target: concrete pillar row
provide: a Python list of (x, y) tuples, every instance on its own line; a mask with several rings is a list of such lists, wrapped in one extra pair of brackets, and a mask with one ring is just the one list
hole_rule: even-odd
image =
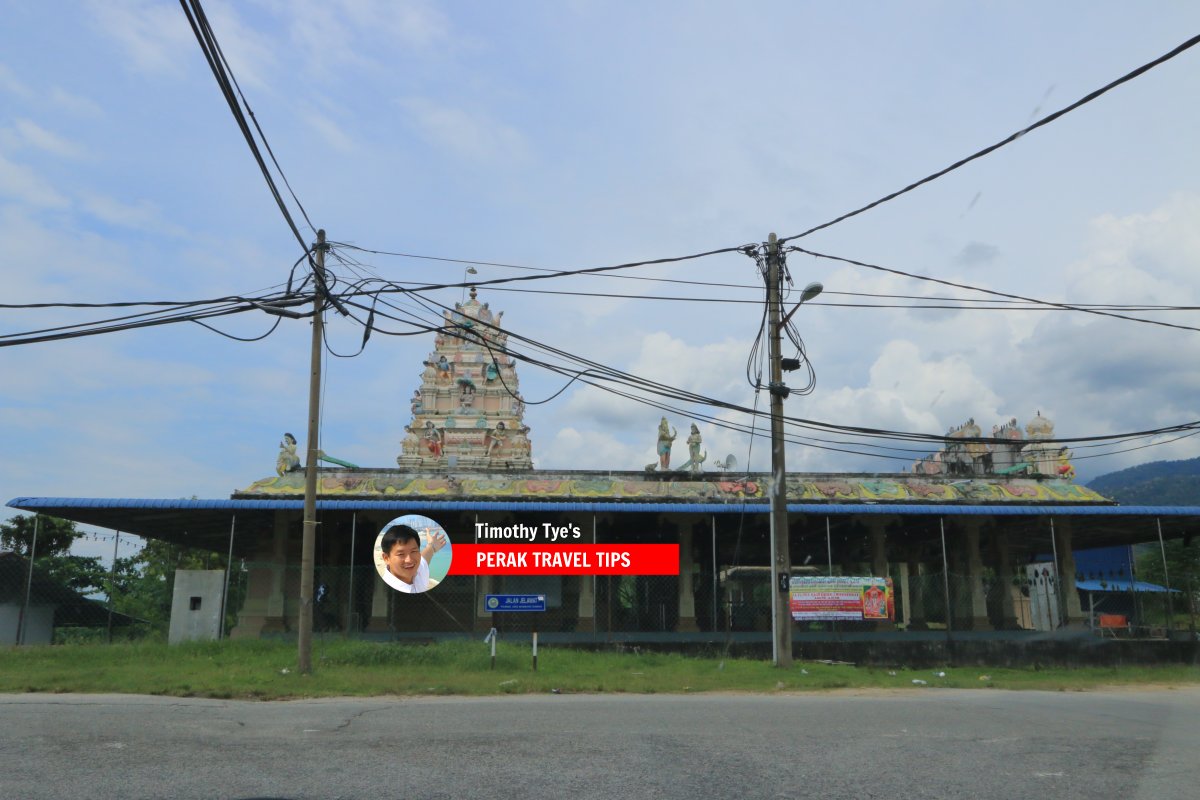
[(1057, 516), (1054, 520), (1056, 542), (1060, 576), (1061, 597), (1063, 612), (1063, 627), (1085, 627), (1085, 622), (1075, 581), (1076, 569), (1072, 546), (1072, 534), (1071, 519)]
[[(886, 535), (887, 525), (895, 518), (884, 516), (874, 516), (869, 519), (868, 525), (872, 576), (887, 578), (890, 573), (887, 551)], [(895, 630), (894, 622), (886, 621), (876, 622), (876, 630)]]
[(1009, 535), (1006, 529), (996, 528), (993, 537), (994, 566), (1000, 584), (998, 609), (1000, 630), (1017, 630), (1020, 626), (1017, 619), (1016, 610), (1019, 604), (1020, 589), (1013, 581), (1013, 571)]
[(927, 578), (923, 571), (919, 549), (916, 545), (909, 549), (905, 564), (907, 576), (908, 594), (904, 601), (904, 619), (907, 630), (928, 630), (925, 607), (926, 587)]
[(691, 525), (685, 523), (679, 526), (679, 568), (678, 591), (678, 616), (675, 631), (680, 632), (699, 632), (695, 617), (695, 605), (693, 571), (693, 534)]
[(277, 633), (286, 631), (286, 604), (284, 596), (287, 566), (286, 560), (289, 511), (276, 511), (274, 515), (272, 537), (265, 545), (260, 547), (250, 562), (246, 596), (238, 615), (238, 622), (230, 633), (230, 638), (257, 638), (266, 633)]
[(972, 630), (992, 630), (993, 626), (988, 615), (986, 594), (983, 585), (983, 563), (980, 545), (983, 520), (972, 517), (965, 520), (966, 564), (970, 595), (970, 625)]

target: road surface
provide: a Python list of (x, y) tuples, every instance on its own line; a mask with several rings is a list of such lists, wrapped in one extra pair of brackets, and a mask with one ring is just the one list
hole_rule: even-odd
[(1199, 791), (1200, 689), (1059, 693), (927, 689), (914, 691), (781, 695), (559, 695), (483, 698), (389, 698), (262, 702), (105, 695), (0, 695), (0, 798), (240, 798), (653, 798), (1042, 798), (1196, 798)]

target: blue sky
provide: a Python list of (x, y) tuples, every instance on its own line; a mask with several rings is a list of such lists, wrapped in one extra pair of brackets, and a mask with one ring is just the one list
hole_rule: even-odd
[[(215, 31), (299, 198), (332, 239), (383, 250), (569, 269), (696, 252), (796, 233), (903, 186), (1071, 102), (1200, 32), (1196, 3), (800, 3), (428, 2), (213, 0), (205, 4)], [(7, 36), (0, 58), (0, 224), (7, 303), (191, 298), (250, 293), (280, 283), (299, 254), (227, 110), (177, 3), (157, 2), (1, 3)], [(932, 185), (804, 240), (810, 249), (1009, 292), (1060, 301), (1200, 305), (1200, 160), (1195, 143), (1200, 52), (1190, 51), (1101, 99)], [(264, 342), (238, 344), (191, 324), (0, 350), (0, 426), (6, 445), (0, 475), (4, 495), (220, 497), (271, 473), (281, 433), (306, 428), (308, 324), (287, 320)], [(856, 309), (811, 305), (796, 316), (819, 377), (814, 394), (788, 400), (788, 413), (832, 422), (939, 433), (971, 416), (985, 426), (1043, 411), (1066, 437), (1139, 430), (1200, 418), (1200, 334), (1073, 314)], [(676, 303), (482, 291), (512, 330), (661, 382), (753, 405), (743, 366), (759, 319), (754, 304)], [(374, 336), (361, 358), (328, 360), (322, 447), (359, 465), (393, 466), (430, 338)], [(528, 409), (537, 467), (637, 469), (652, 461), (658, 411), (575, 385), (554, 401)], [(820, 279), (827, 290), (939, 296), (948, 289), (793, 255), (797, 284)], [(755, 299), (757, 291), (578, 277), (541, 288)], [(753, 262), (737, 254), (636, 271), (640, 275), (753, 285)], [(1084, 478), (1144, 461), (1200, 455), (1200, 437), (1076, 464)], [(463, 268), (438, 262), (370, 256), (369, 267), (392, 280), (459, 281)], [(892, 471), (905, 463), (792, 447), (790, 469)], [(702, 424), (708, 454), (763, 466), (769, 449), (739, 434)], [(79, 312), (0, 310), (0, 333), (88, 319)], [(532, 402), (559, 390), (562, 377), (522, 366), (521, 391)], [(333, 319), (329, 336), (335, 349), (355, 351), (361, 330)], [(220, 323), (230, 334), (257, 335), (271, 321), (246, 314)], [(520, 273), (480, 266), (481, 280)], [(1157, 317), (1196, 325), (1195, 311)]]

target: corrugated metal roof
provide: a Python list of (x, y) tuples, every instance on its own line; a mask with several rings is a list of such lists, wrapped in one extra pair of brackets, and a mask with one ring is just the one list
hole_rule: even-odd
[[(645, 503), (601, 501), (542, 502), (471, 500), (340, 500), (323, 499), (316, 502), (319, 511), (412, 510), (435, 508), (453, 511), (511, 511), (657, 513), (702, 513), (707, 514), (768, 513), (768, 503)], [(1004, 516), (1200, 516), (1200, 506), (1000, 505), (851, 503), (841, 504), (788, 504), (789, 513), (820, 515), (876, 514), (889, 515), (961, 516), (981, 515)], [(109, 509), (206, 510), (251, 511), (302, 510), (304, 501), (295, 499), (183, 499), (19, 497), (7, 502), (8, 507), (30, 510), (78, 508)]]
[[(1128, 580), (1121, 581), (1077, 580), (1074, 584), (1078, 590), (1101, 592), (1130, 592), (1131, 588)], [(1144, 593), (1165, 593), (1169, 591), (1163, 586), (1143, 581), (1134, 581), (1133, 586), (1133, 591)], [(1178, 589), (1170, 589), (1171, 593), (1179, 593)]]

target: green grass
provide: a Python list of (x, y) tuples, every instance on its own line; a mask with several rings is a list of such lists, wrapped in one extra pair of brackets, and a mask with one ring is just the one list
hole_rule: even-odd
[(275, 641), (252, 641), (170, 646), (160, 643), (88, 644), (0, 649), (0, 692), (56, 692), (131, 693), (205, 697), (275, 699), (336, 696), (417, 695), (485, 695), (543, 693), (600, 693), (786, 692), (840, 689), (890, 689), (925, 691), (939, 687), (1078, 691), (1113, 686), (1179, 686), (1200, 684), (1200, 668), (1181, 666), (1063, 669), (1016, 669), (960, 668), (901, 670), (799, 662), (790, 670), (780, 670), (763, 661), (650, 653), (589, 652), (555, 648), (540, 650), (538, 672), (532, 672), (528, 646), (500, 644), (495, 671), (491, 670), (487, 646), (480, 643), (396, 644), (332, 640), (314, 642), (312, 675), (297, 673), (295, 644)]

